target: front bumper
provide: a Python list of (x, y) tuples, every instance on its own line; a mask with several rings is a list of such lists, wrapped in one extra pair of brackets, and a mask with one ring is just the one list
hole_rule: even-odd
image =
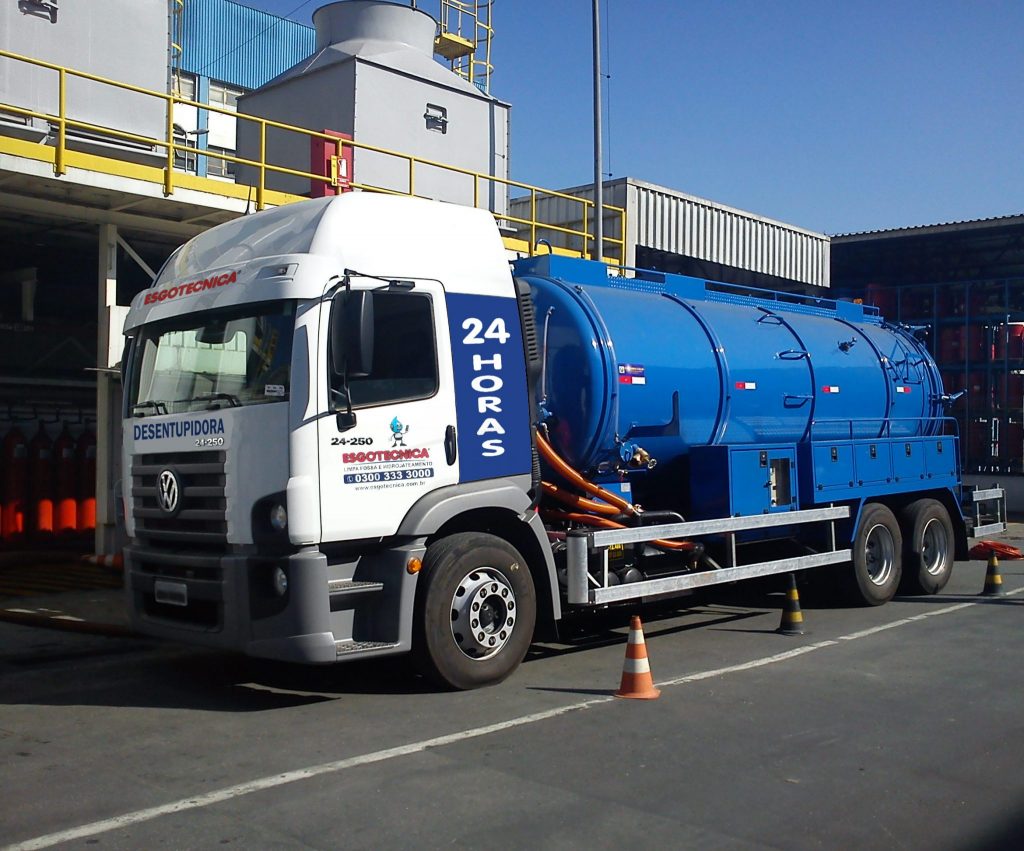
[[(251, 655), (307, 663), (327, 663), (336, 661), (336, 639), (331, 630), (331, 615), (327, 589), (327, 559), (320, 551), (307, 550), (276, 558), (232, 554), (216, 556), (158, 552), (129, 545), (124, 549), (126, 590), (132, 629), (142, 634)], [(275, 594), (271, 575), (276, 567), (282, 567), (288, 578), (288, 589), (282, 597)]]

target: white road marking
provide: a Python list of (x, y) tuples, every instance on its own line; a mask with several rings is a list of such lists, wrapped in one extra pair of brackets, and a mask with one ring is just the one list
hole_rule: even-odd
[[(593, 698), (566, 706), (526, 715), (489, 725), (361, 755), (269, 776), (150, 808), (48, 834), (7, 846), (0, 851), (32, 851), (108, 832), (168, 815), (209, 806), (246, 795), (323, 775), (423, 752), (429, 749), (512, 729), (614, 701), (613, 696)], [(771, 665), (836, 645), (843, 641), (857, 640), (894, 628), (909, 625), (931, 617), (953, 613), (985, 603), (984, 599), (952, 605), (871, 628), (736, 665), (686, 675), (656, 683), (658, 687), (686, 684)], [(1006, 592), (1008, 596), (1024, 593), (1023, 587)]]
[(847, 635), (841, 636), (838, 640), (855, 640), (891, 629), (923, 620), (927, 618), (952, 613), (979, 604), (974, 602), (963, 603), (923, 613)]
[(656, 686), (661, 687), (699, 681), (737, 672), (748, 670), (780, 662), (828, 647), (833, 646), (839, 642), (833, 640), (826, 640), (778, 654), (723, 668), (686, 675), (656, 683)]

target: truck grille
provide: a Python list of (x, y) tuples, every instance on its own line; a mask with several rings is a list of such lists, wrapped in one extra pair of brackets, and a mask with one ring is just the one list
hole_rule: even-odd
[[(201, 549), (208, 552), (223, 552), (227, 545), (227, 503), (225, 491), (225, 453), (217, 451), (144, 454), (132, 458), (132, 507), (136, 536), (147, 545), (190, 550)], [(158, 476), (165, 469), (172, 469), (179, 482), (180, 506), (175, 514), (169, 515), (158, 504)]]

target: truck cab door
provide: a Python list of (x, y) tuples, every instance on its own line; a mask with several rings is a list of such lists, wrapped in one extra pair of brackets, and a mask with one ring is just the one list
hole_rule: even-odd
[[(327, 298), (322, 303), (320, 353), (323, 378), (319, 381), (318, 430), (322, 540), (341, 541), (386, 536), (395, 533), (409, 508), (427, 492), (459, 482), (459, 467), (456, 449), (456, 411), (453, 384), (451, 347), (444, 289), (437, 281), (415, 281), (413, 288), (382, 285), (379, 279), (352, 278), (351, 288), (372, 291), (372, 339), (370, 363), (360, 365), (361, 374), (344, 377), (331, 368), (330, 335), (331, 311), (340, 309)], [(347, 399), (355, 421), (353, 426)]]

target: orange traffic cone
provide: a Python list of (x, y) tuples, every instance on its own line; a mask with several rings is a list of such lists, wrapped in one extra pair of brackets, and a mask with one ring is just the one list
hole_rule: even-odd
[(646, 650), (646, 645), (639, 616), (632, 616), (621, 681), (619, 690), (614, 693), (615, 697), (638, 699), (657, 699), (660, 695), (660, 691), (654, 687)]

